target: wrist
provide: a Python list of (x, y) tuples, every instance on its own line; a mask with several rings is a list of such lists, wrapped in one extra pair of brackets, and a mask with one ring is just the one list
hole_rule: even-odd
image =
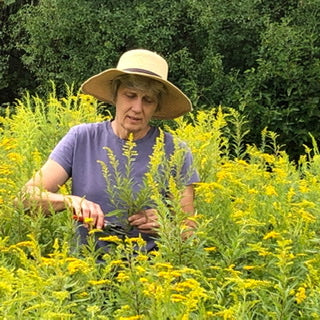
[(194, 221), (192, 217), (190, 218), (188, 218), (184, 220), (184, 224), (191, 229), (196, 229), (197, 225), (195, 221)]

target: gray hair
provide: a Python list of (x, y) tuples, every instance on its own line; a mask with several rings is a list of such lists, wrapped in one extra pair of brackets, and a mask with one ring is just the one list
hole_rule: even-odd
[(165, 85), (160, 82), (154, 79), (143, 76), (130, 74), (124, 74), (114, 78), (112, 81), (112, 89), (113, 101), (116, 101), (117, 94), (120, 84), (127, 88), (134, 89), (146, 92), (156, 97), (158, 103), (156, 111), (159, 111), (161, 108), (161, 99), (162, 95), (166, 94), (167, 91)]

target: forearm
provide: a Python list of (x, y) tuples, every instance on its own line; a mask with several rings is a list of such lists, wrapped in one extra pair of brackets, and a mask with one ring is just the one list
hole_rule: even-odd
[[(66, 209), (70, 201), (70, 196), (65, 195), (47, 191), (40, 188), (40, 187), (32, 185), (26, 185), (23, 189), (21, 193), (20, 200), (24, 208), (27, 209), (35, 207), (41, 208), (44, 212), (44, 213), (48, 214), (53, 211), (60, 211)], [(16, 203), (20, 201), (17, 198)]]
[[(104, 225), (104, 214), (99, 204), (93, 202), (85, 199), (84, 197), (80, 197), (75, 195), (65, 195), (53, 192), (51, 192), (34, 185), (27, 184), (23, 189), (21, 193), (20, 201), (16, 199), (16, 203), (21, 203), (25, 209), (31, 209), (35, 207), (41, 208), (45, 214), (49, 214), (56, 211), (60, 211), (68, 208), (72, 209), (74, 214), (81, 217), (85, 220), (90, 218), (92, 226), (96, 226), (97, 228), (102, 229)], [(84, 224), (87, 226), (89, 224)]]
[(185, 223), (188, 227), (193, 228), (197, 227), (196, 226), (196, 223), (193, 217), (194, 215), (195, 210), (194, 205), (194, 193), (193, 186), (188, 186), (185, 190), (182, 196), (181, 201), (181, 207), (188, 217), (185, 219)]

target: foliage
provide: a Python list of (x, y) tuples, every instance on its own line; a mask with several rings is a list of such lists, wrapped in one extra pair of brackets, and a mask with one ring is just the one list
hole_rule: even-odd
[(309, 138), (310, 131), (318, 141), (319, 137), (319, 126), (318, 122), (320, 67), (319, 34), (320, 30), (319, 17), (320, 19), (319, 1), (307, 1), (301, 3), (298, 7), (292, 10), (290, 15), (278, 22), (269, 23), (261, 39), (261, 43), (256, 66), (246, 71), (244, 85), (236, 100), (240, 102), (240, 109), (245, 110), (252, 127), (260, 129), (253, 131), (251, 141), (256, 141), (257, 134), (266, 126), (279, 134), (281, 143), (286, 145), (292, 157), (296, 159), (303, 150), (302, 146)]
[[(288, 156), (277, 143), (277, 134), (266, 129), (261, 132), (261, 145), (243, 145), (242, 138), (246, 136), (245, 118), (232, 109), (213, 108), (209, 111), (201, 111), (189, 121), (181, 118), (176, 121), (176, 129), (171, 132), (187, 142), (193, 153), (202, 181), (196, 186), (197, 232), (184, 242), (179, 236), (183, 230), (179, 220), (179, 209), (176, 203), (171, 203), (178, 211), (177, 219), (170, 223), (166, 214), (161, 217), (164, 228), (160, 229), (161, 241), (158, 251), (148, 254), (133, 251), (145, 244), (141, 238), (119, 240), (116, 236), (108, 239), (114, 242), (114, 250), (104, 256), (106, 263), (95, 264), (96, 256), (90, 241), (88, 247), (79, 254), (72, 240), (73, 227), (69, 212), (63, 212), (47, 217), (32, 208), (29, 216), (11, 203), (28, 178), (45, 160), (54, 144), (72, 125), (85, 121), (99, 121), (103, 119), (98, 113), (99, 107), (91, 97), (80, 95), (70, 93), (66, 98), (58, 99), (53, 92), (45, 101), (29, 95), (20, 101), (16, 114), (1, 117), (0, 154), (0, 217), (2, 221), (0, 231), (0, 313), (4, 319), (20, 318), (25, 319), (116, 319), (120, 320), (153, 319), (319, 319), (320, 302), (319, 293), (320, 266), (319, 243), (319, 189), (320, 157), (315, 138), (311, 139), (313, 146), (305, 146), (306, 154), (301, 156), (297, 167), (290, 161)], [(171, 193), (178, 196), (176, 185), (171, 183)], [(59, 192), (68, 192), (64, 185)]]
[(0, 104), (7, 102), (11, 102), (18, 97), (17, 93), (22, 93), (27, 87), (30, 91), (35, 88), (34, 81), (30, 72), (23, 64), (21, 60), (22, 52), (16, 48), (15, 41), (13, 41), (11, 33), (11, 25), (10, 21), (12, 17), (16, 15), (20, 8), (27, 4), (36, 4), (37, 1), (31, 0), (4, 0), (0, 2)]
[(26, 90), (43, 95), (51, 91), (49, 80), (56, 82), (58, 92), (62, 94), (65, 84), (79, 86), (85, 79), (105, 69), (116, 65), (119, 55), (129, 49), (141, 47), (156, 51), (167, 57), (170, 67), (169, 79), (190, 96), (196, 111), (209, 108), (213, 105), (224, 105), (246, 112), (250, 133), (245, 142), (260, 144), (260, 131), (266, 127), (279, 133), (279, 143), (284, 145), (291, 158), (297, 160), (310, 131), (318, 142), (319, 135), (318, 121), (319, 107), (319, 8), (320, 0), (289, 0), (276, 3), (270, 0), (216, 1), (201, 0), (171, 1), (167, 0), (151, 1), (136, 0), (108, 1), (97, 0), (93, 1), (42, 0), (38, 1), (7, 1), (0, 8), (3, 18), (0, 36), (1, 47), (0, 70), (0, 103), (19, 97)]
[[(0, 183), (1, 194), (0, 202), (4, 210), (1, 214), (1, 222), (0, 233), (2, 238), (10, 232), (15, 234), (13, 241), (17, 241), (33, 230), (34, 234), (41, 236), (46, 245), (50, 245), (56, 235), (65, 233), (66, 226), (58, 227), (61, 222), (59, 217), (53, 217), (51, 227), (43, 218), (42, 214), (34, 213), (36, 219), (32, 220), (27, 216), (22, 215), (13, 208), (13, 201), (19, 190), (32, 176), (35, 172), (45, 161), (53, 147), (72, 126), (84, 122), (95, 122), (103, 119), (102, 115), (97, 115), (96, 111), (99, 107), (97, 103), (92, 97), (85, 95), (73, 95), (72, 88), (68, 88), (69, 94), (67, 98), (57, 99), (54, 88), (46, 100), (27, 95), (21, 100), (17, 102), (15, 114), (10, 114), (10, 107), (5, 117), (0, 117), (0, 130), (1, 134), (0, 151), (0, 170), (1, 174)], [(48, 230), (47, 234), (42, 230)], [(14, 224), (12, 218), (16, 220)], [(7, 212), (11, 212), (11, 216)]]

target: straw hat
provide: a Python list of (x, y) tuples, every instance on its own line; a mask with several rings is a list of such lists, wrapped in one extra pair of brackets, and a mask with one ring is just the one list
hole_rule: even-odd
[(154, 52), (142, 49), (136, 49), (125, 52), (120, 58), (117, 67), (106, 70), (90, 78), (82, 84), (81, 89), (84, 93), (89, 94), (100, 100), (113, 104), (112, 86), (111, 83), (114, 78), (122, 74), (134, 74), (154, 79), (164, 84), (167, 90), (163, 97), (160, 110), (155, 113), (153, 118), (160, 119), (172, 119), (180, 116), (192, 110), (191, 100), (179, 89), (167, 80), (168, 72), (168, 65), (165, 59)]

